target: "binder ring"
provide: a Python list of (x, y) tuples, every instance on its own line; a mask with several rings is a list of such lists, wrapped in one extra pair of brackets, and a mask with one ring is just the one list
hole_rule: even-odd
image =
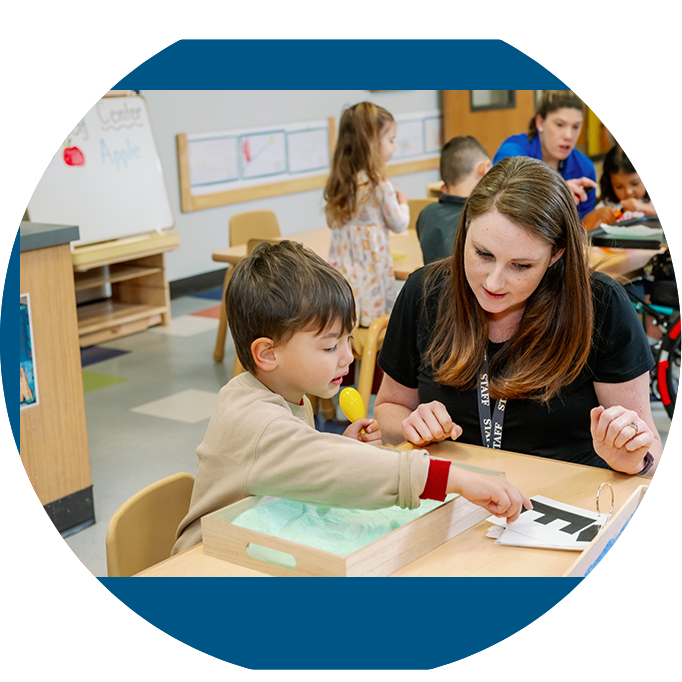
[(613, 513), (615, 502), (615, 497), (613, 489), (609, 482), (602, 482), (597, 492), (596, 497), (596, 508), (597, 512), (601, 514), (600, 507), (600, 494), (604, 486), (608, 486), (611, 493), (611, 504), (609, 514)]

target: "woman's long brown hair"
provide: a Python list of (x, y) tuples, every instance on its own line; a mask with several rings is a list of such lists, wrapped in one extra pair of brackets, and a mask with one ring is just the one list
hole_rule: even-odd
[(488, 343), (488, 321), (465, 277), (464, 254), (468, 230), (472, 220), (491, 211), (497, 212), (535, 237), (551, 245), (553, 255), (564, 249), (564, 253), (547, 271), (537, 288), (529, 297), (518, 330), (491, 359), (489, 369), (489, 389), (492, 397), (531, 398), (546, 402), (577, 377), (586, 363), (590, 352), (593, 324), (593, 307), (585, 236), (571, 193), (562, 177), (543, 162), (526, 157), (510, 157), (498, 162), (477, 185), (467, 200), (458, 227), (453, 256), (428, 269), (425, 278), (425, 291), (427, 296), (440, 292), (437, 318), (434, 322), (434, 334), (424, 362), (434, 370), (436, 382), (462, 390), (475, 387)]
[(339, 133), (332, 164), (331, 171), (324, 190), (328, 222), (346, 222), (351, 219), (357, 205), (357, 175), (361, 170), (367, 173), (370, 189), (378, 185), (382, 176), (384, 165), (380, 152), (380, 140), (386, 125), (394, 121), (393, 116), (385, 109), (370, 102), (360, 102), (344, 111), (339, 126)]

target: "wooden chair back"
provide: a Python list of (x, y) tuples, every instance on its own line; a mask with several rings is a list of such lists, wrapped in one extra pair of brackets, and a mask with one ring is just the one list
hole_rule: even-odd
[(238, 246), (242, 244), (246, 244), (249, 240), (254, 238), (271, 239), (281, 236), (281, 231), (275, 213), (270, 210), (260, 210), (236, 214), (231, 217), (229, 223), (229, 238), (230, 246)]
[(408, 204), (410, 211), (410, 221), (408, 229), (416, 230), (416, 224), (418, 216), (425, 207), (430, 204), (438, 201), (438, 198), (429, 197), (431, 198), (417, 199), (408, 199)]
[(360, 361), (360, 370), (358, 378), (358, 391), (362, 398), (365, 408), (368, 409), (372, 388), (378, 353), (383, 343), (390, 316), (386, 314), (373, 322), (368, 329), (359, 327), (354, 330), (352, 343), (354, 356)]
[(113, 515), (107, 528), (106, 541), (107, 573), (109, 577), (126, 577), (131, 576), (169, 557), (175, 541), (175, 535), (179, 524), (188, 512), (195, 477), (187, 473), (178, 473), (151, 484), (128, 499)]

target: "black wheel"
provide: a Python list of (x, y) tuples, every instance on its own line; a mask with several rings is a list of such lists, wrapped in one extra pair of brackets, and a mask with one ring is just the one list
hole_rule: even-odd
[(671, 321), (668, 332), (662, 341), (657, 367), (657, 380), (660, 396), (667, 413), (672, 419), (675, 406), (679, 381), (680, 365), (681, 333), (680, 316), (677, 312)]

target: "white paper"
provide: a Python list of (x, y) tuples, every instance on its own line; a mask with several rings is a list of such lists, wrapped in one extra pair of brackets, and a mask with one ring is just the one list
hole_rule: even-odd
[(193, 197), (243, 189), (262, 185), (307, 177), (312, 177), (328, 172), (330, 163), (329, 136), (329, 122), (325, 119), (316, 121), (269, 127), (247, 128), (187, 135), (190, 176), (190, 192)]
[(289, 173), (298, 173), (316, 171), (324, 171), (329, 168), (330, 160), (329, 155), (328, 128), (319, 128), (309, 130), (293, 131), (287, 134), (288, 167)]
[(269, 132), (244, 136), (240, 138), (240, 160), (243, 178), (262, 178), (285, 173), (287, 169), (285, 135), (283, 131), (267, 131)]
[(594, 531), (602, 528), (610, 518), (610, 514), (602, 514), (552, 500), (542, 496), (535, 496), (531, 498), (534, 506), (534, 510), (525, 510), (517, 520), (509, 524), (503, 519), (493, 516), (486, 519), (505, 531), (497, 537), (496, 543), (526, 546), (581, 550), (587, 547), (596, 535)]
[(397, 130), (395, 140), (395, 151), (393, 157), (395, 159), (405, 158), (424, 155), (425, 151), (424, 145), (423, 128), (423, 124), (422, 120), (414, 120), (410, 121), (397, 121)]
[(237, 138), (232, 136), (226, 136), (188, 142), (188, 150), (190, 181), (193, 193), (200, 187), (208, 188), (210, 186), (233, 181), (239, 179), (239, 173), (237, 147)]
[(652, 228), (648, 227), (644, 224), (628, 226), (626, 227), (614, 225), (608, 225), (602, 222), (601, 228), (610, 235), (617, 236), (628, 237), (635, 236), (650, 237), (654, 239), (660, 238), (663, 234), (662, 228)]

